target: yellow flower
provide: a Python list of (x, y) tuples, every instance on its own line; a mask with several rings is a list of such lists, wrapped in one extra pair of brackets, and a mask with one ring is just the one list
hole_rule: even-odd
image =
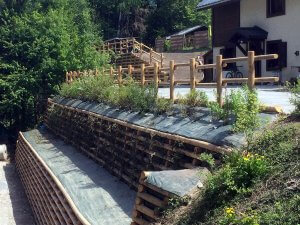
[(233, 208), (226, 208), (226, 210), (225, 210), (228, 215), (233, 215), (235, 212)]
[(244, 161), (249, 161), (249, 157), (245, 156), (247, 157), (243, 157)]

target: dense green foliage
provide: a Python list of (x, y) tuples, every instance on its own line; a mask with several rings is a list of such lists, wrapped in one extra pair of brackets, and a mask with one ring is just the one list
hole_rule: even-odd
[(131, 0), (119, 1), (115, 0), (111, 1), (105, 0), (90, 0), (91, 5), (95, 10), (95, 22), (100, 25), (106, 39), (116, 37), (126, 37), (131, 36), (138, 37), (142, 37), (143, 41), (149, 44), (154, 44), (154, 40), (158, 37), (164, 37), (186, 28), (197, 25), (210, 25), (210, 11), (197, 11), (196, 6), (199, 0)]
[(70, 98), (75, 98), (84, 100), (95, 101), (130, 110), (134, 110), (140, 112), (157, 112), (161, 113), (166, 111), (171, 107), (171, 102), (168, 100), (157, 98), (157, 90), (154, 86), (150, 86), (142, 87), (130, 78), (125, 78), (124, 81), (125, 84), (121, 86), (114, 84), (113, 78), (112, 80), (110, 76), (105, 76), (101, 75), (99, 76), (90, 76), (84, 77), (80, 79), (75, 80), (72, 84), (64, 84), (61, 89), (60, 94), (65, 97)]
[(210, 11), (197, 11), (196, 7), (200, 0), (156, 0), (155, 6), (147, 20), (147, 28), (144, 37), (145, 41), (149, 43), (154, 43), (156, 37), (164, 37), (171, 34), (184, 29), (190, 27), (197, 25), (210, 25), (210, 20), (211, 18)]
[(14, 4), (8, 1), (0, 2), (0, 9), (1, 11), (0, 22), (0, 120), (2, 125), (11, 129), (24, 129), (35, 124), (38, 120), (39, 115), (43, 110), (43, 105), (47, 97), (57, 91), (58, 87), (64, 79), (66, 71), (81, 69), (91, 69), (102, 66), (107, 60), (107, 56), (102, 55), (96, 51), (94, 47), (100, 40), (92, 21), (90, 10), (88, 4), (85, 0), (58, 0), (54, 1), (46, 0), (38, 2), (29, 0), (27, 1), (18, 1)]
[(256, 91), (254, 90), (249, 90), (246, 85), (242, 90), (231, 91), (229, 95), (226, 95), (224, 102), (224, 106), (222, 108), (215, 102), (208, 103), (212, 113), (212, 115), (215, 119), (227, 121), (232, 115), (234, 119), (233, 130), (235, 132), (247, 132), (251, 131), (255, 129), (259, 126), (259, 119), (258, 115), (260, 110), (260, 106)]
[(206, 188), (196, 200), (195, 198), (187, 213), (184, 211), (183, 216), (171, 224), (184, 225), (210, 225), (214, 224), (229, 225), (298, 225), (300, 220), (300, 197), (299, 182), (300, 166), (299, 162), (300, 144), (300, 124), (282, 121), (272, 127), (267, 128), (255, 134), (249, 142), (248, 146), (234, 153), (226, 158), (223, 166), (216, 171), (209, 181)]
[(179, 96), (179, 103), (182, 104), (192, 107), (194, 107), (207, 106), (208, 102), (208, 97), (205, 92), (201, 91), (193, 90), (191, 90), (187, 95), (183, 97)]

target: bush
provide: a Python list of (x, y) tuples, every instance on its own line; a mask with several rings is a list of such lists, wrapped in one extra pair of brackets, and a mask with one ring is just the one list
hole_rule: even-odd
[(235, 211), (234, 208), (227, 208), (223, 211), (225, 211), (225, 214), (223, 220), (222, 218), (219, 224), (222, 225), (259, 225), (259, 219), (254, 215), (249, 215), (251, 216), (243, 214), (238, 215)]
[(207, 192), (208, 195), (219, 201), (225, 200), (231, 198), (237, 194), (242, 194), (249, 193), (253, 184), (254, 184), (257, 179), (263, 177), (267, 171), (267, 165), (266, 161), (263, 156), (257, 154), (245, 153), (243, 156), (239, 153), (234, 153), (226, 159), (225, 166), (219, 170), (217, 174), (213, 176), (208, 185)]
[(159, 114), (165, 113), (171, 110), (173, 104), (172, 100), (163, 98), (157, 98), (156, 103), (156, 112)]
[(220, 107), (218, 103), (214, 102), (210, 102), (208, 105), (212, 113), (213, 118), (216, 119), (227, 121), (231, 115), (234, 117), (233, 129), (234, 132), (246, 132), (251, 131), (255, 129), (259, 126), (259, 118), (258, 116), (260, 107), (256, 91), (250, 91), (246, 85), (242, 90), (233, 91), (228, 95), (226, 95), (223, 107)]
[(92, 23), (90, 11), (88, 4), (85, 0), (59, 0), (55, 1), (23, 1), (24, 8), (17, 13), (14, 9), (4, 8), (0, 9), (0, 94), (0, 120), (3, 125), (12, 129), (25, 129), (35, 124), (39, 120), (39, 115), (43, 113), (43, 104), (50, 95), (57, 92), (59, 86), (64, 80), (66, 71), (81, 69), (93, 69), (102, 65), (107, 62), (108, 57), (97, 52), (94, 47), (100, 41)]
[(293, 84), (289, 83), (288, 86), (289, 89), (292, 95), (291, 100), (290, 98), (291, 103), (295, 106), (294, 114), (297, 116), (300, 116), (300, 79), (299, 79)]
[(215, 166), (215, 160), (212, 154), (205, 153), (201, 153), (199, 157), (199, 161), (200, 160), (207, 163), (211, 169), (212, 168)]
[(82, 100), (95, 101), (104, 103), (126, 109), (138, 111), (143, 113), (148, 112), (157, 112), (162, 113), (167, 111), (171, 108), (172, 104), (170, 100), (157, 98), (157, 90), (154, 86), (150, 86), (142, 87), (138, 84), (134, 82), (131, 78), (124, 78), (124, 85), (121, 86), (115, 85), (113, 80), (111, 77), (104, 75), (100, 75), (98, 76), (89, 76), (80, 78), (74, 81), (70, 84), (63, 84), (60, 93), (61, 96), (69, 98), (78, 98)]
[(188, 94), (182, 98), (179, 98), (179, 103), (185, 105), (192, 107), (207, 106), (208, 102), (208, 97), (205, 92), (201, 91), (193, 90), (191, 90), (189, 94)]

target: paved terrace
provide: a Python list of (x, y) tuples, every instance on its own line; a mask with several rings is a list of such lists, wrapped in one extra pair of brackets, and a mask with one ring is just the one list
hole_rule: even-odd
[[(284, 112), (285, 113), (289, 113), (293, 111), (294, 110), (294, 106), (290, 103), (290, 98), (291, 96), (289, 92), (287, 92), (284, 88), (274, 85), (276, 86), (257, 86), (258, 97), (261, 103), (266, 105), (269, 106), (281, 106)], [(190, 87), (188, 86), (179, 86), (175, 88), (175, 96), (179, 95), (183, 96), (189, 93)], [(209, 98), (209, 100), (214, 100), (216, 99), (215, 95), (216, 91), (216, 88), (197, 88), (197, 90), (205, 91), (207, 94)], [(169, 98), (169, 88), (159, 88), (159, 96), (167, 98)], [(223, 89), (223, 94), (228, 93), (232, 90), (236, 90), (241, 88), (241, 86), (227, 86), (229, 87)]]

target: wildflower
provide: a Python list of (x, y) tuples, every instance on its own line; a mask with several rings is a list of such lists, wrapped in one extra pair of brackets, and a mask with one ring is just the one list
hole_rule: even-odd
[(235, 212), (233, 208), (226, 208), (225, 212), (227, 213), (225, 214), (229, 214), (227, 215), (232, 216)]

